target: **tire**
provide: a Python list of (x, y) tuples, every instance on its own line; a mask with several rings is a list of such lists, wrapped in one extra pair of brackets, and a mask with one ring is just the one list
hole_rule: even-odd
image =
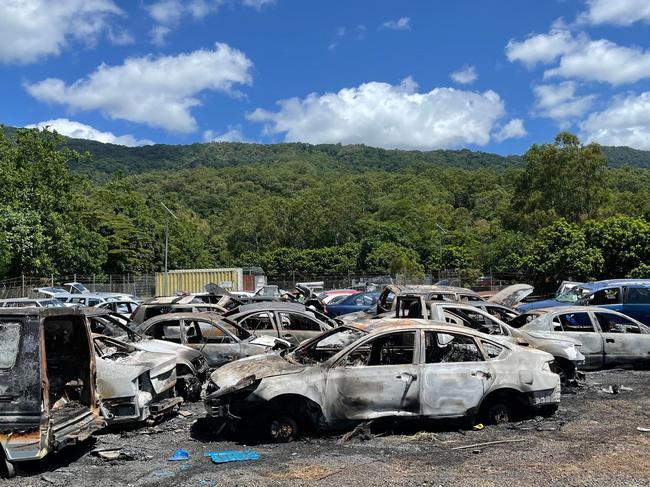
[(299, 436), (299, 429), (298, 424), (294, 418), (285, 414), (281, 415), (275, 415), (269, 418), (267, 425), (267, 433), (271, 441), (278, 443), (286, 443), (294, 441)]
[(559, 408), (559, 404), (553, 404), (549, 405), (546, 405), (541, 407), (538, 412), (543, 417), (548, 418), (553, 416), (557, 412)]
[[(198, 387), (195, 385), (193, 386), (188, 384), (188, 382), (184, 379), (178, 379), (176, 387), (176, 391), (177, 395), (183, 397), (186, 401), (191, 402), (196, 402), (200, 400), (201, 394), (201, 389), (200, 385)], [(200, 381), (197, 377), (194, 377), (194, 384), (201, 384)]]
[(0, 446), (0, 477), (11, 478), (15, 477), (16, 473), (14, 464), (8, 460), (2, 451), (1, 452), (2, 448)]
[(484, 422), (491, 425), (502, 424), (510, 422), (513, 416), (511, 404), (506, 399), (496, 399), (489, 402), (485, 407), (483, 413)]
[(562, 363), (554, 362), (554, 367), (553, 365), (552, 371), (557, 374), (560, 378), (561, 385), (562, 389), (566, 388), (569, 384), (570, 378), (572, 376), (571, 372), (566, 365)]

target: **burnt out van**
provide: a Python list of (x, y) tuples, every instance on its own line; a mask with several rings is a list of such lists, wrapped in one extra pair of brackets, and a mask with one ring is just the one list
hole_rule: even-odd
[(68, 308), (0, 308), (0, 468), (6, 476), (13, 476), (17, 462), (41, 459), (49, 453), (86, 439), (95, 431), (104, 426), (96, 395), (96, 380), (95, 359), (89, 330), (82, 312)]

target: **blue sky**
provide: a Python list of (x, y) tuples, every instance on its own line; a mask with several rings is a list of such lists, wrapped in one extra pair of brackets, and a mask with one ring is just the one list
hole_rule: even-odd
[(524, 152), (532, 143), (550, 141), (560, 129), (570, 129), (586, 140), (650, 150), (650, 0), (462, 0), (450, 1), (418, 0), (153, 0), (131, 1), (109, 0), (3, 0), (0, 4), (0, 78), (2, 85), (1, 122), (15, 127), (46, 123), (65, 134), (124, 144), (201, 142), (212, 140), (241, 140), (266, 143), (287, 141), (361, 143), (376, 146), (411, 149), (468, 148), (507, 154)]

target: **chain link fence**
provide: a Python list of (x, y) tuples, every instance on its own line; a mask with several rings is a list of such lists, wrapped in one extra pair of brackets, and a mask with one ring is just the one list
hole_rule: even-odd
[[(471, 270), (451, 269), (430, 273), (424, 276), (414, 277), (407, 274), (387, 275), (370, 275), (349, 273), (341, 275), (305, 275), (294, 273), (287, 275), (267, 276), (267, 284), (276, 285), (281, 289), (293, 289), (298, 282), (322, 282), (324, 289), (332, 289), (349, 288), (375, 290), (389, 284), (402, 284), (419, 285), (441, 283), (454, 286), (471, 288), (478, 291), (494, 291), (513, 283), (525, 283), (529, 281), (519, 274), (502, 273), (498, 275), (477, 276), (477, 272)], [(122, 275), (75, 275), (39, 277), (22, 276), (0, 280), (0, 299), (26, 297), (38, 297), (35, 289), (42, 287), (66, 287), (65, 283), (81, 283), (91, 292), (109, 292), (131, 294), (144, 299), (155, 295), (155, 274), (138, 275), (124, 274)]]

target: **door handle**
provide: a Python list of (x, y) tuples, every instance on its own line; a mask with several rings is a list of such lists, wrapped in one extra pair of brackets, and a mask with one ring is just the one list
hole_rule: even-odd
[(417, 375), (405, 372), (397, 376), (396, 375), (396, 379), (406, 380), (407, 381), (412, 381), (410, 382), (417, 380)]
[(479, 376), (479, 375), (483, 376), (487, 379), (489, 379), (491, 378), (491, 374), (488, 372), (480, 370), (469, 373), (472, 376)]
[(606, 343), (615, 343), (615, 339), (611, 338), (606, 338)]

